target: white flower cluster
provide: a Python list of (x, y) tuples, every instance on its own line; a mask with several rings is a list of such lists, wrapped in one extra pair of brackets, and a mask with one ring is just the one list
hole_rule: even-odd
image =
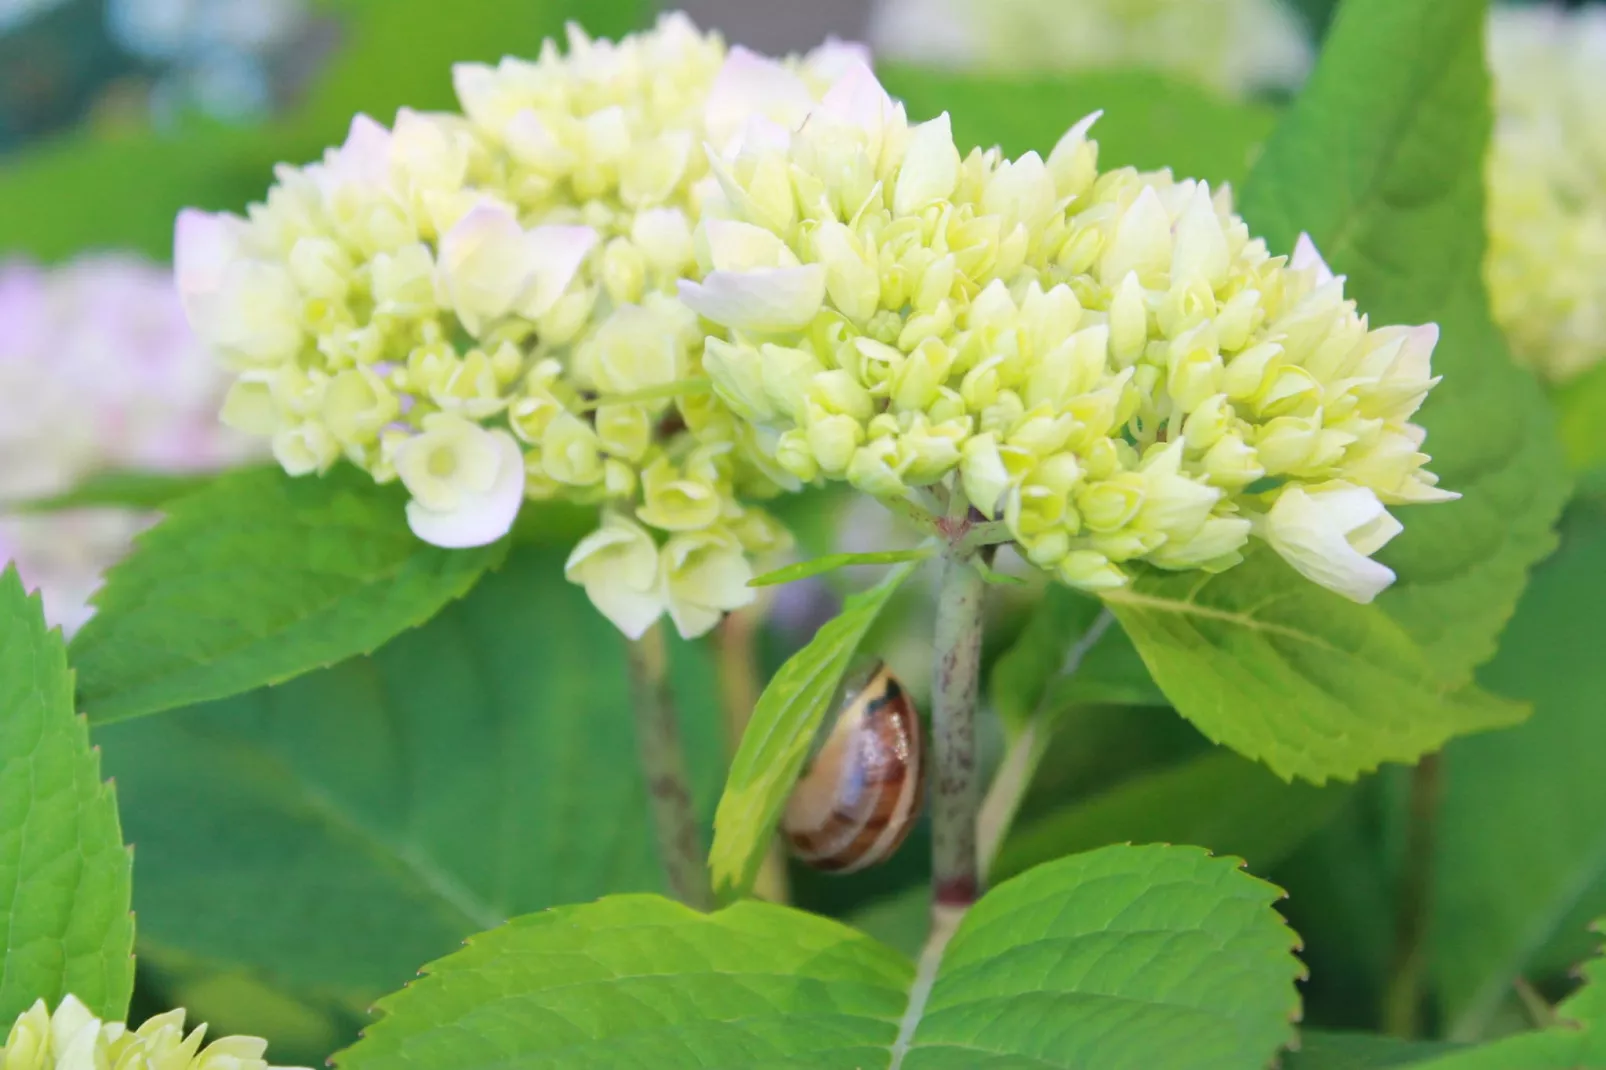
[(1258, 535), (1314, 581), (1367, 602), (1394, 577), (1370, 556), (1401, 528), (1384, 506), (1451, 498), (1424, 469), (1423, 430), (1408, 421), (1435, 382), (1428, 368), (1437, 328), (1369, 328), (1306, 238), (1290, 263), (1251, 238), (1224, 190), (1125, 168), (1099, 175), (1089, 117), (1071, 129), (1049, 158), (957, 150), (947, 116), (913, 127), (867, 71), (795, 131), (761, 130), (715, 168), (723, 199), (709, 204), (697, 238), (704, 278), (680, 284), (681, 299), (730, 336), (708, 338), (703, 365), (735, 413), (776, 436), (776, 462), (799, 480), (840, 479), (888, 500), (934, 484), (960, 487), (982, 515), (1004, 519), (1025, 557), (1070, 585), (1098, 591), (1128, 582), (1127, 563), (1218, 571), (1236, 564), (1249, 537)]
[(49, 271), (20, 261), (0, 266), (0, 563), (14, 560), (27, 584), (41, 588), (49, 621), (72, 631), (91, 614), (87, 600), (106, 568), (127, 552), (131, 538), (149, 519), (126, 511), (99, 509), (35, 515), (5, 515), (7, 504), (64, 493), (90, 474), (107, 468), (173, 472), (218, 468), (256, 453), (252, 441), (218, 425), (216, 412), (227, 381), (188, 328), (169, 275), (160, 267), (130, 258), (98, 255)]
[(1018, 73), (1022, 71), (1075, 71), (1140, 68), (1163, 71), (1238, 97), (1259, 89), (1293, 87), (1301, 82), (1314, 59), (1300, 17), (1281, 0), (879, 0), (872, 14), (870, 40), (878, 53), (898, 58)]
[(463, 115), (400, 113), (393, 130), (359, 117), (346, 143), (309, 168), (281, 168), (277, 187), (244, 218), (185, 213), (176, 235), (179, 284), (193, 325), (237, 373), (223, 419), (267, 436), (288, 473), (319, 473), (341, 458), (407, 487), (413, 531), (438, 546), (479, 546), (507, 534), (524, 498), (597, 503), (602, 524), (573, 550), (567, 574), (631, 638), (666, 613), (687, 637), (752, 599), (750, 556), (781, 548), (787, 535), (755, 502), (821, 480), (843, 480), (886, 500), (939, 485), (1006, 523), (1025, 557), (1067, 583), (1095, 591), (1127, 583), (1130, 564), (1222, 570), (1258, 535), (1313, 579), (1364, 602), (1393, 579), (1370, 555), (1400, 529), (1385, 505), (1441, 499), (1410, 418), (1430, 388), (1435, 327), (1369, 329), (1307, 241), (1290, 264), (1250, 237), (1224, 190), (1127, 169), (1099, 175), (1088, 117), (1046, 158), (957, 149), (946, 116), (913, 127), (854, 48), (833, 44), (803, 59), (769, 60), (700, 34), (681, 16), (665, 16), (652, 32), (609, 44), (571, 31), (568, 51), (455, 71)]
[(268, 1042), (257, 1037), (225, 1036), (203, 1046), (207, 1026), (201, 1025), (185, 1033), (185, 1010), (178, 1009), (153, 1017), (132, 1031), (123, 1022), (101, 1022), (75, 996), (67, 995), (52, 1014), (41, 999), (15, 1021), (0, 1052), (0, 1070), (275, 1070), (264, 1061)]
[(865, 68), (862, 51), (832, 42), (806, 58), (777, 62), (734, 49), (672, 14), (650, 31), (612, 44), (571, 29), (566, 55), (550, 40), (538, 59), (458, 66), (454, 76), (463, 114), (400, 113), (392, 130), (359, 116), (345, 144), (311, 167), (279, 169), (277, 186), (244, 217), (185, 212), (175, 235), (179, 285), (194, 327), (238, 375), (222, 413), (227, 424), (272, 438), (274, 455), (291, 475), (320, 472), (343, 457), (383, 482), (399, 478), (412, 495), (408, 517), (419, 537), (448, 548), (485, 544), (507, 533), (524, 498), (599, 503), (604, 523), (575, 550), (569, 570), (624, 632), (637, 637), (665, 611), (686, 635), (700, 634), (751, 597), (749, 557), (784, 547), (787, 534), (753, 503), (790, 483), (754, 435), (711, 396), (700, 368), (701, 333), (694, 315), (675, 298), (675, 283), (697, 269), (693, 233), (709, 183), (704, 145), (734, 139), (752, 122), (792, 124), (847, 70)]
[(1552, 382), (1565, 382), (1606, 358), (1606, 8), (1582, 8), (1574, 11), (1538, 6), (1497, 6), (1490, 15), (1489, 50), (1495, 93), (1496, 124), (1487, 172), (1489, 248), (1485, 269), (1495, 317), (1506, 333), (1516, 356)]

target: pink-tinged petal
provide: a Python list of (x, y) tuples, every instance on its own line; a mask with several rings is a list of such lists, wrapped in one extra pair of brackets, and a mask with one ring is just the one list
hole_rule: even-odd
[(1289, 266), (1297, 271), (1315, 268), (1318, 286), (1331, 282), (1336, 277), (1325, 261), (1308, 233), (1302, 231), (1297, 240)]
[(806, 56), (804, 62), (810, 73), (829, 82), (835, 82), (847, 73), (853, 66), (873, 67), (873, 55), (870, 46), (861, 42), (844, 40), (834, 37), (829, 37)]
[(445, 548), (466, 548), (487, 545), (501, 538), (511, 529), (523, 500), (525, 484), (525, 473), (522, 453), (517, 442), (509, 432), (497, 430), (488, 432), (494, 439), (499, 463), (495, 479), (490, 489), (482, 493), (463, 493), (458, 508), (450, 512), (433, 512), (414, 500), (408, 503), (406, 512), (410, 528), (423, 541)]
[(530, 251), (528, 262), (532, 272), (519, 304), (521, 314), (532, 318), (540, 316), (550, 309), (567, 289), (586, 256), (597, 243), (598, 235), (591, 227), (577, 225), (543, 225), (528, 231), (525, 239)]
[(226, 271), (240, 254), (237, 220), (223, 213), (209, 213), (193, 209), (185, 209), (179, 213), (175, 224), (174, 253), (175, 278), (181, 301), (192, 325), (198, 325), (206, 315), (208, 301), (222, 288)]
[(817, 110), (822, 115), (859, 128), (876, 138), (897, 113), (896, 106), (869, 66), (860, 62), (849, 65), (843, 74), (831, 87), (822, 99)]
[(364, 114), (358, 114), (352, 120), (346, 140), (336, 153), (330, 172), (342, 181), (369, 186), (381, 186), (387, 181), (390, 166), (391, 134), (385, 127)]
[(795, 126), (807, 113), (813, 102), (809, 89), (800, 77), (775, 60), (759, 55), (739, 45), (732, 49), (711, 88), (705, 107), (705, 127), (711, 141), (718, 146), (724, 146), (739, 132), (750, 115), (761, 114), (784, 126)]
[(812, 321), (823, 305), (827, 278), (822, 264), (797, 267), (764, 269), (744, 272), (713, 272), (701, 284), (683, 281), (679, 285), (681, 300), (702, 316), (733, 329), (758, 333), (783, 333), (802, 329)]

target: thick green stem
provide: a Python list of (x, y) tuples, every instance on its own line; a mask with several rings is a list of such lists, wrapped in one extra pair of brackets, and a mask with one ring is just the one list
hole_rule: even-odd
[(696, 909), (710, 910), (714, 904), (690, 784), (669, 678), (666, 646), (661, 627), (655, 624), (640, 640), (629, 644), (629, 664), (635, 711), (638, 750), (647, 788), (658, 849), (671, 895)]
[(930, 778), (931, 809), (933, 828), (933, 900), (935, 908), (968, 908), (980, 894), (980, 881), (977, 862), (977, 823), (980, 795), (976, 766), (975, 725), (983, 621), (982, 616), (985, 581), (968, 556), (951, 553), (946, 560), (937, 611), (932, 712), (933, 763)]
[(1440, 754), (1429, 754), (1412, 770), (1406, 850), (1398, 895), (1394, 952), (1384, 996), (1382, 1012), (1384, 1031), (1393, 1036), (1409, 1039), (1419, 1035), (1427, 962), (1433, 883), (1432, 858), (1436, 849), (1436, 822), (1442, 790), (1442, 763)]

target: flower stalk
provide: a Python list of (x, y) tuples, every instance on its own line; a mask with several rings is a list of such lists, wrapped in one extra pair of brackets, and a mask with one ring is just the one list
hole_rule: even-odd
[(977, 821), (980, 799), (976, 765), (975, 723), (983, 622), (982, 613), (985, 582), (971, 555), (955, 548), (946, 556), (937, 610), (932, 711), (933, 776), (931, 782), (931, 809), (933, 825), (933, 901), (935, 910), (967, 908), (978, 898), (980, 891), (977, 848)]
[(708, 911), (714, 905), (678, 722), (668, 674), (668, 658), (662, 627), (656, 624), (628, 646), (638, 749), (646, 786), (658, 851), (669, 891), (678, 900), (694, 908)]

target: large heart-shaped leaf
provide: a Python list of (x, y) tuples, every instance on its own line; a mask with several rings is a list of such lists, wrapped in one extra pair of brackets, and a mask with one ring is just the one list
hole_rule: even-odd
[[(652, 891), (664, 887), (648, 827), (646, 796), (636, 762), (623, 639), (562, 576), (562, 556), (521, 547), (500, 571), (422, 628), (401, 634), (373, 655), (218, 703), (96, 730), (108, 765), (119, 781), (130, 838), (139, 844), (141, 937), (167, 954), (252, 972), (281, 991), (359, 1009), (471, 934), (518, 914), (618, 891)], [(675, 644), (672, 655), (699, 807), (707, 815), (718, 784), (720, 747), (712, 668), (702, 647)]]
[(130, 856), (123, 843), (113, 790), (101, 780), (97, 755), (90, 749), (86, 724), (72, 709), (72, 678), (59, 632), (47, 631), (38, 597), (26, 595), (14, 567), (0, 572), (0, 1023), (7, 1023), (41, 997), (53, 1004), (72, 992), (96, 1013), (120, 1021), (126, 1014), (133, 981), (133, 921), (130, 915)]
[(1196, 848), (1110, 847), (1036, 869), (988, 894), (960, 925), (934, 977), (919, 977), (907, 959), (838, 923), (777, 906), (748, 901), (706, 916), (657, 898), (623, 897), (524, 918), (474, 939), (467, 949), (428, 967), (426, 978), (380, 1002), (383, 1016), (356, 1046), (334, 1058), (346, 1070), (451, 1066), (458, 1070), (525, 1065), (679, 1068), (832, 1068), (836, 1070), (1041, 1067), (1111, 1070), (1200, 1070), (1265, 1066), (1293, 1036), (1298, 965), (1290, 951), (1294, 938), (1270, 906), (1278, 891)]
[(105, 722), (233, 695), (373, 650), (398, 633), (422, 623), (465, 592), (506, 554), (506, 541), (479, 549), (450, 551), (426, 545), (409, 530), (399, 487), (375, 487), (366, 475), (342, 466), (323, 479), (292, 479), (275, 469), (251, 469), (229, 474), (169, 504), (166, 519), (140, 537), (131, 555), (110, 570), (105, 587), (93, 598), (98, 612), (72, 640), (72, 657), (80, 678), (79, 700), (94, 722)]

